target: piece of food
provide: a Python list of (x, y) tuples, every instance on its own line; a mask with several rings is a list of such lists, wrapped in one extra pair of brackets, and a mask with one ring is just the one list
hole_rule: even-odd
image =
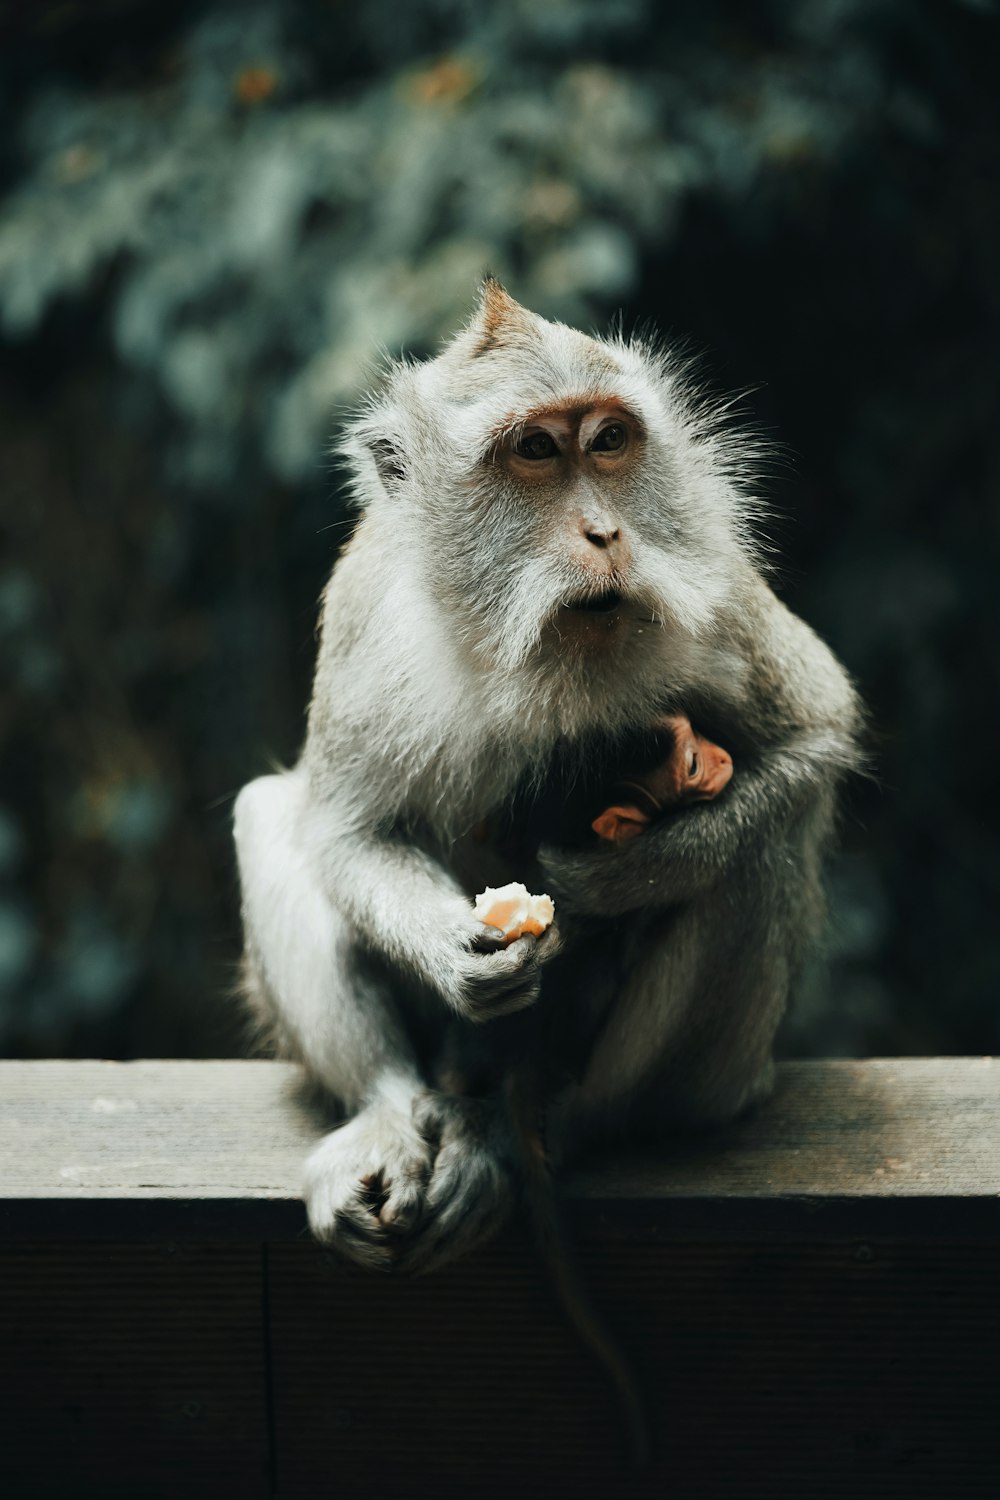
[(486, 888), (476, 899), (474, 911), (477, 918), (485, 924), (497, 928), (503, 932), (506, 945), (525, 934), (541, 935), (551, 924), (554, 916), (554, 903), (547, 894), (531, 895), (523, 884), (515, 882), (499, 888)]

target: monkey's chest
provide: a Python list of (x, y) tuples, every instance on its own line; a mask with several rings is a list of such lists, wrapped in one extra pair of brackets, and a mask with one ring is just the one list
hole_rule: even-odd
[(606, 805), (624, 774), (639, 775), (659, 764), (671, 747), (670, 738), (655, 730), (623, 736), (597, 738), (556, 748), (543, 776), (526, 777), (466, 835), (467, 855), (482, 868), (504, 873), (504, 880), (521, 880), (533, 890), (529, 876), (537, 867), (538, 850), (544, 845), (583, 849), (598, 842), (591, 824)]

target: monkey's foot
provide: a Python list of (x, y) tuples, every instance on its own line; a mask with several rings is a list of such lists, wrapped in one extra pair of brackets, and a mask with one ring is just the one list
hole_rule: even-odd
[(315, 1236), (368, 1268), (421, 1273), (436, 1269), (490, 1236), (507, 1216), (514, 1194), (503, 1115), (489, 1101), (456, 1099), (425, 1089), (412, 1098), (409, 1109), (400, 1101), (375, 1103), (323, 1139), (306, 1162), (304, 1191), (310, 1224)]
[(428, 1090), (417, 1098), (414, 1115), (423, 1134), (436, 1147), (432, 1170), (425, 1190), (422, 1216), (400, 1247), (398, 1266), (406, 1271), (420, 1274), (432, 1271), (463, 1254), (493, 1235), (508, 1215), (514, 1199), (509, 1134), (504, 1115), (492, 1101), (455, 1098)]
[(378, 1101), (324, 1138), (308, 1158), (305, 1170), (304, 1193), (311, 1230), (321, 1242), (333, 1245), (351, 1258), (372, 1269), (390, 1270), (397, 1264), (402, 1244), (421, 1216), (425, 1190), (434, 1160), (434, 1147), (416, 1125), (410, 1100)]

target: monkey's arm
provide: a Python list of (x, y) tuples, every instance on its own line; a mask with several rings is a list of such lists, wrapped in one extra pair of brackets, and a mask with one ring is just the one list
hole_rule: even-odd
[(532, 1004), (540, 990), (538, 964), (558, 943), (527, 937), (501, 949), (501, 938), (474, 917), (472, 901), (445, 862), (442, 840), (417, 836), (416, 828), (433, 822), (433, 794), (420, 799), (410, 796), (420, 744), (412, 739), (414, 725), (420, 725), (427, 674), (423, 661), (406, 663), (407, 638), (397, 636), (397, 610), (373, 620), (370, 607), (384, 542), (375, 531), (373, 540), (358, 536), (335, 570), (325, 598), (321, 643), (303, 762), (310, 787), (308, 815), (303, 817), (298, 835), (308, 847), (326, 899), (339, 911), (363, 947), (401, 975), (434, 992), (462, 1017), (482, 1022)]
[(555, 900), (580, 914), (616, 916), (643, 907), (674, 905), (697, 896), (717, 883), (740, 858), (769, 839), (779, 842), (783, 831), (832, 785), (836, 776), (810, 746), (804, 744), (763, 755), (755, 765), (742, 760), (732, 782), (716, 801), (692, 805), (650, 825), (641, 837), (616, 845), (605, 844), (584, 853), (544, 847), (538, 856)]
[(470, 1020), (483, 1021), (511, 1013), (535, 1002), (540, 988), (539, 963), (555, 954), (559, 938), (553, 928), (540, 939), (527, 934), (504, 949), (501, 934), (475, 918), (472, 903), (443, 865), (401, 833), (353, 832), (332, 834), (319, 844), (320, 866), (329, 895), (368, 948), (422, 984), (438, 992), (457, 1013)]
[(651, 826), (639, 839), (582, 853), (545, 847), (539, 857), (553, 897), (567, 908), (585, 915), (617, 915), (640, 908), (671, 905), (691, 899), (713, 886), (748, 852), (764, 858), (769, 847), (780, 848), (785, 832), (815, 806), (829, 802), (838, 777), (856, 762), (857, 702), (849, 680), (828, 649), (804, 623), (789, 613), (761, 583), (732, 636), (742, 648), (747, 668), (747, 697), (737, 710), (745, 734), (759, 747), (752, 753), (738, 755), (735, 777), (718, 799), (681, 810)]

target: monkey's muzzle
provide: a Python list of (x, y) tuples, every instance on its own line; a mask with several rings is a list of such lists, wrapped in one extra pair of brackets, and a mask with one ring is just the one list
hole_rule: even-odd
[(621, 608), (625, 601), (622, 593), (616, 589), (611, 589), (596, 595), (592, 595), (565, 603), (563, 607), (567, 610), (574, 613), (607, 614)]

